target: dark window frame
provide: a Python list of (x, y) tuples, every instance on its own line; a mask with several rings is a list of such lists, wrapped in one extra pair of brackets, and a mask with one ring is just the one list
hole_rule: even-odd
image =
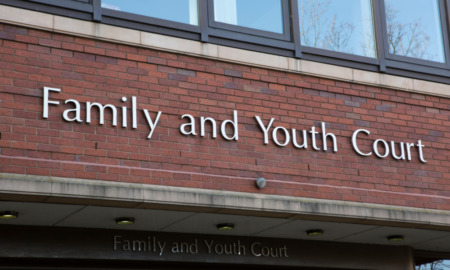
[(89, 12), (93, 12), (93, 8), (90, 1), (88, 0), (81, 1), (79, 0), (27, 0), (30, 2), (40, 3), (42, 4), (54, 6), (63, 8), (67, 8), (82, 11)]
[(92, 0), (87, 2), (83, 2), (70, 0), (0, 0), (0, 4), (26, 9), (58, 15), (83, 20), (93, 20), (93, 6), (91, 2), (97, 0)]
[(213, 0), (198, 0), (199, 25), (197, 26), (129, 13), (101, 8), (99, 0), (0, 0), (1, 4), (84, 20), (90, 20), (112, 25), (198, 41), (272, 54), (364, 70), (384, 73), (406, 77), (450, 84), (450, 43), (449, 39), (450, 19), (450, 0), (439, 0), (440, 17), (446, 64), (437, 62), (390, 54), (387, 42), (387, 33), (384, 10), (384, 0), (372, 0), (372, 6), (374, 18), (375, 38), (377, 49), (377, 58), (373, 58), (321, 49), (302, 46), (299, 33), (298, 0), (282, 0), (283, 6), (283, 24), (285, 28), (285, 32), (281, 38), (276, 33), (222, 23), (214, 22), (213, 5)]

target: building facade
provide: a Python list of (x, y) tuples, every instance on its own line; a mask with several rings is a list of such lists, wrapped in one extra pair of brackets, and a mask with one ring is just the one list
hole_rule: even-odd
[(133, 1), (95, 0), (0, 0), (0, 227), (4, 235), (0, 243), (0, 269), (174, 269), (181, 268), (413, 269), (435, 262), (442, 268), (450, 257), (450, 63), (448, 27), (449, 1), (430, 1), (424, 6), (418, 1), (335, 1), (239, 0)]

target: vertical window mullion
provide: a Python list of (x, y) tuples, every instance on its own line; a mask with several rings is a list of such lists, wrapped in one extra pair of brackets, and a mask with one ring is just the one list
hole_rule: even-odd
[(282, 11), (281, 9), (282, 14), (283, 32), (285, 34), (289, 36), (290, 38), (291, 28), (291, 14), (290, 10), (291, 6), (289, 2), (291, 2), (288, 0), (282, 0)]
[(377, 51), (379, 63), (379, 72), (386, 72), (386, 52), (390, 50), (387, 46), (387, 31), (384, 7), (384, 0), (372, 0), (373, 10), (374, 10), (375, 28), (375, 32)]
[(302, 58), (301, 42), (300, 37), (300, 23), (298, 9), (298, 0), (291, 0), (291, 2), (290, 9), (291, 7), (290, 14), (292, 19), (290, 20), (292, 24), (292, 30), (293, 40), (295, 48), (295, 57), (298, 58)]
[(93, 21), (100, 22), (102, 21), (102, 15), (101, 4), (101, 0), (92, 0), (93, 10)]
[(201, 32), (201, 42), (208, 42), (209, 40), (209, 22), (208, 15), (209, 17), (208, 10), (208, 0), (199, 0), (199, 10), (200, 16), (199, 21)]
[(446, 0), (441, 3), (440, 2), (441, 11), (440, 9), (441, 19), (441, 26), (443, 34), (444, 48), (445, 57), (447, 66), (447, 68), (450, 68), (450, 38), (449, 34), (450, 22), (450, 0)]

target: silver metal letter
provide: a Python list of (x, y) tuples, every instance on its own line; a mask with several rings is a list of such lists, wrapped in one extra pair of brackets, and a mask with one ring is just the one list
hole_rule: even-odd
[[(272, 135), (274, 143), (278, 145), (279, 146), (285, 146), (289, 144), (290, 140), (290, 135), (287, 129), (283, 127), (280, 126), (273, 129)], [(283, 130), (283, 131), (285, 135), (285, 141), (284, 143), (280, 143), (277, 137), (277, 132), (279, 129)]]
[(402, 142), (399, 143), (400, 153), (401, 153), (398, 157), (396, 154), (395, 142), (393, 141), (390, 142), (391, 148), (391, 153), (393, 158), (399, 160), (403, 159), (404, 160), (405, 158), (404, 143)]
[[(197, 135), (195, 131), (195, 120), (193, 116), (189, 114), (185, 114), (181, 116), (182, 120), (184, 118), (189, 118), (190, 122), (188, 123), (182, 124), (180, 127), (180, 132), (184, 135)], [(190, 127), (190, 131), (186, 131), (186, 127)]]
[(418, 140), (417, 147), (418, 147), (419, 157), (420, 161), (424, 163), (426, 163), (428, 162), (424, 159), (423, 154), (423, 147), (426, 147), (423, 145), (422, 144), (421, 140)]
[(43, 100), (43, 118), (48, 118), (48, 104), (59, 105), (59, 101), (49, 101), (49, 91), (60, 92), (61, 92), (61, 89), (57, 88), (44, 87)]
[(274, 119), (274, 118), (271, 119), (267, 127), (265, 127), (261, 120), (259, 116), (255, 116), (256, 119), (261, 129), (263, 130), (264, 134), (264, 144), (268, 144), (268, 132), (273, 123)]
[(205, 125), (206, 121), (207, 121), (211, 122), (212, 130), (212, 138), (216, 138), (217, 137), (217, 133), (216, 122), (213, 118), (209, 117), (208, 118), (202, 117), (201, 116), (200, 123), (200, 136), (204, 137), (205, 135)]
[(331, 137), (333, 142), (333, 152), (337, 152), (338, 151), (337, 146), (337, 140), (336, 136), (332, 133), (326, 133), (326, 129), (325, 124), (323, 121), (321, 124), (322, 131), (323, 149), (325, 151), (327, 151), (327, 137)]
[[(71, 122), (73, 121), (82, 122), (80, 115), (81, 111), (80, 104), (77, 100), (71, 99), (67, 100), (66, 99), (65, 104), (66, 104), (70, 102), (75, 104), (75, 108), (73, 109), (66, 109), (63, 113), (63, 117), (65, 121)], [(74, 112), (75, 114), (75, 118), (70, 119), (68, 114), (71, 112)]]
[(99, 110), (99, 124), (102, 125), (104, 124), (104, 112), (105, 108), (110, 108), (113, 114), (112, 119), (112, 126), (116, 126), (117, 124), (117, 110), (115, 106), (111, 104), (107, 104), (103, 106), (102, 104), (96, 102), (92, 103), (90, 102), (86, 102), (86, 123), (90, 123), (91, 121), (91, 111), (92, 107), (96, 106)]
[(359, 129), (354, 132), (352, 136), (352, 145), (355, 151), (359, 154), (363, 156), (368, 156), (372, 155), (372, 152), (366, 153), (361, 152), (357, 145), (357, 140), (356, 142), (357, 137), (360, 132), (367, 133), (365, 134), (370, 135), (370, 131), (363, 129)]
[(159, 111), (156, 117), (155, 122), (152, 121), (151, 117), (150, 117), (147, 109), (145, 109), (143, 110), (149, 126), (150, 130), (149, 135), (148, 134), (147, 138), (150, 139), (155, 128), (157, 124), (162, 113), (163, 112)]
[[(373, 149), (375, 153), (375, 155), (381, 158), (385, 158), (389, 155), (389, 151), (390, 152), (388, 143), (384, 140), (382, 139), (378, 139), (374, 141), (373, 145)], [(385, 154), (383, 155), (380, 154), (378, 150), (378, 143), (381, 142), (382, 142), (385, 148)]]
[[(238, 123), (237, 112), (235, 109), (233, 112), (233, 120), (226, 120), (222, 122), (221, 127), (221, 132), (224, 139), (229, 140), (235, 140), (237, 141), (239, 137), (238, 134)], [(234, 135), (231, 137), (229, 137), (226, 133), (226, 126), (228, 123), (232, 125), (234, 128)]]
[(137, 108), (136, 97), (134, 96), (132, 96), (132, 128), (135, 129), (137, 128)]

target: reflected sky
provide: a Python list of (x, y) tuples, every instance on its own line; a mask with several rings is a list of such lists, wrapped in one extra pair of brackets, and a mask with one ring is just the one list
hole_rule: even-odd
[(438, 2), (437, 0), (426, 1), (420, 0), (385, 0), (386, 10), (387, 26), (389, 42), (389, 49), (390, 53), (433, 61), (444, 62), (445, 58), (444, 54)]
[(278, 33), (283, 33), (282, 5), (281, 0), (214, 0), (215, 10), (215, 20), (221, 22), (261, 30)]
[[(301, 45), (373, 58), (377, 57), (371, 0), (298, 0), (301, 41)], [(439, 11), (438, 0), (385, 0), (389, 50), (392, 54), (438, 62), (445, 62), (445, 57)], [(214, 0), (215, 10), (215, 19), (220, 22), (277, 33), (283, 33), (282, 0)], [(152, 17), (193, 25), (198, 25), (198, 4), (196, 0), (102, 0), (102, 7)]]
[(102, 7), (105, 8), (127, 12), (146, 16), (168, 20), (187, 24), (198, 25), (198, 9), (197, 0), (125, 0), (102, 0)]
[(375, 58), (376, 56), (376, 50), (373, 20), (373, 14), (370, 0), (298, 0), (299, 9), (301, 40), (302, 45), (312, 47), (341, 52)]

